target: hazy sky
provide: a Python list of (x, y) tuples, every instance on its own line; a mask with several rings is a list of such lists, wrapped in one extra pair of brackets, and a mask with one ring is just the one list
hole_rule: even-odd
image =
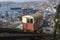
[[(11, 1), (18, 2), (22, 2), (33, 1), (41, 1), (39, 0), (0, 0), (0, 2), (3, 1)], [(46, 0), (41, 0), (44, 1)]]

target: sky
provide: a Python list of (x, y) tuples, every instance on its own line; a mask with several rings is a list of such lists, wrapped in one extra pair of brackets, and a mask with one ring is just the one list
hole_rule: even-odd
[(46, 1), (44, 0), (0, 0), (0, 2), (3, 1), (8, 1), (19, 2), (23, 2), (34, 1)]

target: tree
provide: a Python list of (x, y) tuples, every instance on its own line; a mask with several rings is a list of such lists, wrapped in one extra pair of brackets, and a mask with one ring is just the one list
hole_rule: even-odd
[(57, 5), (56, 9), (57, 11), (55, 17), (55, 19), (58, 19), (55, 24), (55, 28), (54, 35), (54, 40), (56, 40), (56, 34), (57, 26), (59, 28), (60, 23), (59, 19), (60, 21), (60, 4), (58, 5)]
[(59, 25), (60, 27), (60, 3), (57, 7), (57, 12), (58, 24), (57, 24), (60, 29)]
[(58, 5), (56, 11), (57, 9), (57, 17), (56, 18), (60, 19), (60, 4)]

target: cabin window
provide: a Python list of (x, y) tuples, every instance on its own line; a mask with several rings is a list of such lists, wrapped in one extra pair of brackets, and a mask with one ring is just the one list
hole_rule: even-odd
[(33, 23), (33, 19), (31, 19), (30, 22)]
[(33, 23), (33, 19), (27, 19), (27, 23)]

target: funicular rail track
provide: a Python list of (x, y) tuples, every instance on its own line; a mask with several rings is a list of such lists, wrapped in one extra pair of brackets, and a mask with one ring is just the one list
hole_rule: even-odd
[[(0, 28), (0, 38), (3, 38), (1, 39), (6, 38), (14, 38), (12, 39), (17, 38), (24, 38), (22, 37), (26, 38), (30, 38), (37, 37), (50, 38), (54, 37), (54, 34), (50, 34), (40, 33), (35, 33), (29, 32), (17, 31), (13, 31), (8, 29)], [(56, 34), (57, 37), (60, 37), (60, 34)]]

